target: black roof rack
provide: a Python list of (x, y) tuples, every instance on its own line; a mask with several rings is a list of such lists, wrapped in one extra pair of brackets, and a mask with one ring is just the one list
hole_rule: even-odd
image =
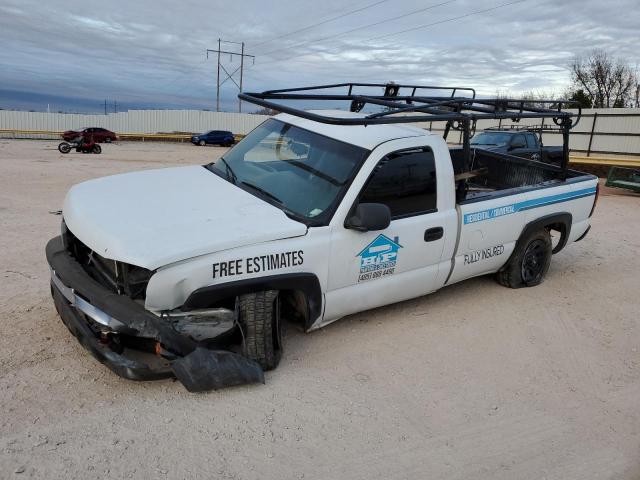
[[(558, 126), (563, 119), (575, 117), (575, 121), (571, 122), (570, 128), (576, 125), (580, 115), (562, 110), (572, 105), (580, 109), (580, 105), (576, 102), (568, 100), (538, 100), (495, 98), (491, 99), (477, 98), (475, 89), (466, 87), (455, 87), (369, 83), (343, 83), (266, 91), (259, 93), (239, 93), (240, 99), (265, 107), (323, 123), (339, 125), (362, 125), (435, 121), (456, 121), (488, 119), (511, 119), (515, 121), (524, 118), (552, 118)], [(309, 112), (277, 101), (349, 101), (351, 112), (360, 112), (366, 104), (388, 107), (385, 111), (367, 114), (360, 118), (333, 117)], [(355, 88), (381, 88), (384, 94), (378, 95), (354, 93)], [(341, 94), (326, 91), (345, 87), (346, 93)], [(418, 113), (423, 115), (399, 115), (397, 114)], [(467, 96), (456, 96), (464, 92)], [(549, 105), (548, 109), (540, 105)], [(401, 90), (407, 91), (405, 96)]]
[[(511, 119), (514, 123), (524, 118), (550, 118), (562, 130), (565, 152), (562, 167), (566, 173), (569, 158), (568, 141), (569, 130), (579, 123), (581, 112), (580, 104), (569, 100), (538, 100), (495, 98), (477, 98), (474, 88), (399, 84), (393, 83), (340, 83), (333, 84), (265, 91), (261, 93), (240, 93), (237, 97), (251, 103), (321, 123), (337, 125), (365, 125), (447, 121), (444, 134), (445, 140), (451, 129), (462, 131), (464, 156), (468, 167), (471, 155), (469, 140), (478, 120), (489, 119)], [(317, 103), (323, 101), (349, 101), (349, 111), (360, 112), (367, 104), (385, 107), (384, 111), (364, 114), (360, 117), (338, 117), (310, 112), (282, 103), (282, 101), (304, 101)], [(366, 88), (378, 88), (382, 94), (374, 95), (354, 92)], [(562, 109), (573, 107), (579, 109), (577, 114)], [(336, 93), (335, 89), (346, 89), (344, 93)]]

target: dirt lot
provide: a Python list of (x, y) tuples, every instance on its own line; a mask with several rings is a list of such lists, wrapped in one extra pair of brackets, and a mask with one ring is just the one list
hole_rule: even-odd
[(554, 257), (547, 281), (537, 288), (508, 290), (486, 277), (451, 286), (430, 296), (355, 315), (307, 336), (291, 329), (286, 339), (286, 353), (278, 369), (267, 374), (266, 385), (235, 388), (204, 394), (190, 394), (177, 382), (136, 383), (121, 379), (91, 358), (59, 321), (50, 298), (48, 268), (43, 254), (46, 241), (59, 232), (60, 217), (48, 212), (60, 209), (65, 192), (73, 184), (93, 177), (133, 170), (183, 164), (201, 164), (216, 158), (224, 149), (177, 144), (126, 143), (104, 146), (104, 155), (58, 154), (55, 142), (0, 140), (0, 267), (0, 478), (74, 478), (409, 479), (640, 479), (640, 197), (608, 190), (601, 198), (590, 236)]

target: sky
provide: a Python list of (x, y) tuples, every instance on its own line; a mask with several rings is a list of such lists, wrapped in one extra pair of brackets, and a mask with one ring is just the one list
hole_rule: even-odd
[[(627, 60), (633, 66), (640, 65), (640, 50), (637, 46), (640, 15), (638, 0), (463, 0), (291, 0), (285, 1), (249, 0), (223, 1), (185, 0), (181, 2), (158, 0), (101, 1), (85, 0), (0, 0), (0, 108), (64, 111), (102, 112), (107, 98), (109, 111), (131, 108), (182, 108), (215, 109), (216, 58), (206, 56), (206, 49), (217, 48), (218, 38), (245, 43), (245, 52), (256, 56), (245, 60), (244, 91), (252, 91), (348, 81), (413, 83), (475, 87), (480, 95), (491, 96), (498, 92), (519, 93), (531, 91), (561, 95), (569, 85), (568, 64), (575, 55), (584, 55), (597, 46)], [(221, 89), (221, 110), (237, 111), (237, 88), (228, 80)], [(231, 71), (239, 66), (239, 59), (223, 56), (224, 67)], [(224, 49), (239, 51), (239, 44), (223, 44)]]

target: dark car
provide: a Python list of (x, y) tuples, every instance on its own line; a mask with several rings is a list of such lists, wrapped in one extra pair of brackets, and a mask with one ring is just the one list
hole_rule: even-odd
[(91, 140), (92, 137), (95, 143), (109, 143), (118, 139), (115, 133), (106, 129), (97, 127), (93, 127), (91, 128), (86, 128), (78, 130), (67, 130), (62, 134), (62, 138), (67, 142), (72, 141), (81, 135), (86, 140)]
[(192, 136), (191, 142), (196, 145), (204, 146), (208, 144), (216, 144), (224, 146), (229, 146), (235, 143), (235, 139), (232, 133), (228, 131), (214, 130), (201, 134)]
[(547, 163), (559, 163), (563, 154), (562, 147), (548, 146), (544, 146), (535, 132), (529, 130), (505, 128), (506, 129), (491, 128), (477, 134), (471, 139), (471, 146), (501, 153), (508, 153), (515, 156), (526, 158)]

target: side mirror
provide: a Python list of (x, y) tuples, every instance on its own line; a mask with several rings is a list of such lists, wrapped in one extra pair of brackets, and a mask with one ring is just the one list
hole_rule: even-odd
[(377, 203), (362, 203), (357, 206), (353, 215), (346, 219), (344, 227), (364, 232), (369, 231), (377, 231), (386, 229), (390, 225), (391, 219), (391, 213), (389, 207), (383, 204)]

